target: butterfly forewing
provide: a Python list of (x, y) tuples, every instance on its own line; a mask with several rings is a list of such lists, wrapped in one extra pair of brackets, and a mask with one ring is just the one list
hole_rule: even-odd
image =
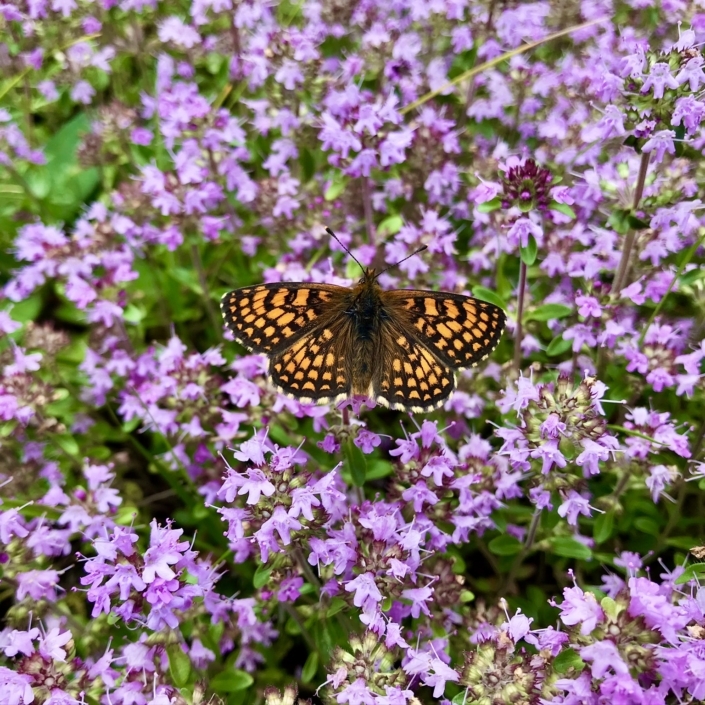
[(303, 402), (325, 403), (349, 397), (351, 393), (352, 381), (350, 370), (350, 351), (352, 347), (352, 330), (349, 320), (344, 317), (336, 316), (296, 341), (285, 349), (270, 358), (269, 372), (273, 383), (280, 391), (294, 396)]
[(383, 323), (380, 336), (381, 354), (374, 381), (374, 393), (377, 402), (390, 408), (418, 412), (429, 411), (438, 407), (449, 397), (455, 387), (455, 379), (452, 370), (407, 330), (400, 328), (393, 319)]
[(442, 361), (454, 368), (464, 368), (471, 367), (487, 357), (497, 346), (507, 319), (502, 309), (492, 304), (459, 294), (416, 290), (394, 290), (381, 293), (383, 305), (390, 310), (393, 319), (404, 321), (413, 335)]
[(221, 309), (226, 322), (235, 339), (253, 352), (271, 354), (284, 349), (315, 328), (335, 309), (336, 302), (348, 293), (348, 289), (331, 285), (307, 283), (273, 283), (238, 289), (225, 294), (221, 301)]

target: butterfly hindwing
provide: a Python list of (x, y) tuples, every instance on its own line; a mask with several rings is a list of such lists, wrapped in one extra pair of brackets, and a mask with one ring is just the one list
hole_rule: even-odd
[(440, 360), (410, 332), (400, 327), (394, 320), (383, 322), (379, 342), (379, 363), (374, 380), (374, 394), (377, 402), (390, 408), (418, 412), (429, 411), (438, 407), (449, 397), (455, 387), (455, 377), (449, 366)]
[(350, 368), (350, 352), (352, 344), (352, 330), (349, 320), (343, 316), (336, 316), (300, 338), (284, 349), (271, 356), (269, 367), (269, 373), (274, 384), (280, 391), (295, 397), (305, 403), (325, 403), (349, 397), (351, 393), (352, 379)]
[(471, 367), (487, 357), (497, 346), (507, 319), (502, 309), (490, 303), (459, 294), (414, 290), (394, 290), (381, 293), (383, 304), (391, 311), (392, 317), (407, 324), (411, 332), (442, 361), (456, 369)]
[(221, 308), (225, 320), (235, 339), (253, 352), (271, 354), (284, 349), (321, 324), (335, 307), (336, 302), (349, 291), (339, 286), (308, 283), (274, 283), (241, 288), (227, 293), (222, 297)]

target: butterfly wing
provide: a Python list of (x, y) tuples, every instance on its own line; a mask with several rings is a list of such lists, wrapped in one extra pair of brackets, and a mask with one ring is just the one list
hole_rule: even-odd
[(442, 362), (454, 369), (470, 368), (483, 360), (496, 348), (506, 323), (506, 315), (502, 309), (490, 303), (459, 294), (414, 290), (393, 290), (382, 293), (382, 301), (392, 318), (404, 323), (403, 329), (407, 329), (422, 345), (426, 347)]
[(351, 395), (352, 381), (350, 352), (353, 348), (353, 328), (349, 318), (343, 313), (338, 313), (322, 323), (318, 327), (303, 335), (284, 349), (277, 352), (270, 358), (269, 371), (273, 384), (283, 393), (294, 397), (303, 403), (315, 403), (320, 404), (338, 401)]
[(236, 340), (253, 352), (271, 355), (288, 347), (321, 324), (336, 308), (336, 304), (349, 291), (343, 287), (311, 283), (271, 283), (242, 288), (226, 293), (221, 299), (221, 309), (226, 323)]
[(376, 367), (376, 373), (373, 382), (374, 395), (377, 402), (382, 405), (393, 409), (413, 411), (418, 413), (430, 411), (441, 406), (455, 388), (455, 377), (448, 364), (435, 355), (410, 332), (408, 328), (399, 324), (399, 320), (393, 317), (382, 322), (376, 358), (381, 362)]

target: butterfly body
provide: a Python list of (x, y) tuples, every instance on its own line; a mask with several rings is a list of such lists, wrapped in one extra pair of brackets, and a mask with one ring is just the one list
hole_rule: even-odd
[(356, 395), (367, 396), (388, 407), (419, 412), (429, 411), (441, 405), (455, 389), (454, 370), (474, 366), (496, 347), (505, 324), (505, 313), (494, 305), (459, 294), (413, 290), (382, 290), (373, 269), (366, 269), (358, 284), (350, 288), (314, 283), (274, 283), (242, 288), (225, 294), (221, 306), (225, 320), (236, 340), (254, 352), (268, 355), (270, 379), (279, 390), (304, 402), (330, 403)]

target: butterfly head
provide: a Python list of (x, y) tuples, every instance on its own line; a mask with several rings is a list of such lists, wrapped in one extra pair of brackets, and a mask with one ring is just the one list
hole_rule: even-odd
[(380, 275), (376, 273), (376, 269), (367, 267), (363, 269), (363, 274), (358, 283), (361, 284), (366, 284), (374, 281)]

